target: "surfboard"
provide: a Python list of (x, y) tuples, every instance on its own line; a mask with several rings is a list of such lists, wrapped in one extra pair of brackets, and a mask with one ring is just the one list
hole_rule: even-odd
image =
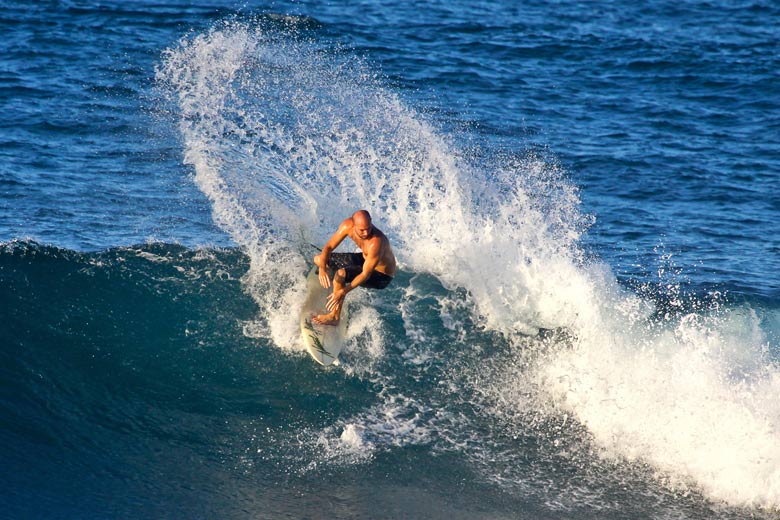
[(346, 341), (347, 321), (348, 321), (347, 304), (342, 308), (340, 322), (337, 326), (318, 325), (311, 321), (311, 315), (327, 313), (326, 306), (327, 297), (332, 290), (321, 287), (318, 276), (318, 267), (314, 266), (310, 271), (307, 277), (307, 297), (302, 307), (300, 315), (300, 324), (302, 340), (312, 358), (322, 365), (326, 366), (337, 362), (338, 357)]

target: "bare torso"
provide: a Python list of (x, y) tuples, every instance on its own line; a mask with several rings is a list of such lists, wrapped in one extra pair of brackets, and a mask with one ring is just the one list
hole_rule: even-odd
[(365, 239), (360, 238), (357, 234), (353, 226), (349, 231), (348, 235), (362, 251), (364, 259), (368, 256), (367, 251), (374, 247), (378, 247), (378, 262), (375, 268), (376, 271), (383, 273), (391, 277), (395, 276), (396, 266), (396, 260), (389, 241), (382, 231), (373, 226), (373, 231), (371, 236)]

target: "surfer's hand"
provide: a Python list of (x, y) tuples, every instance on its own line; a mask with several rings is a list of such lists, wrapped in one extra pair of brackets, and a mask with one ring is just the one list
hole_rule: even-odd
[(327, 299), (326, 307), (328, 311), (332, 311), (344, 298), (347, 293), (343, 290), (334, 290), (334, 292), (329, 295)]
[(330, 288), (331, 284), (331, 281), (326, 270), (322, 268), (319, 268), (319, 279), (320, 283), (323, 288)]

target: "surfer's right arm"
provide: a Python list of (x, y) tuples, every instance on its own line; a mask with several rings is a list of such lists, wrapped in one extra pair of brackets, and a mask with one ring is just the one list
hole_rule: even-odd
[(350, 233), (352, 225), (352, 219), (348, 218), (343, 221), (337, 230), (330, 238), (323, 248), (320, 254), (314, 257), (314, 262), (318, 267), (318, 276), (322, 287), (326, 288), (330, 288), (331, 284), (331, 279), (327, 272), (327, 265), (332, 252)]

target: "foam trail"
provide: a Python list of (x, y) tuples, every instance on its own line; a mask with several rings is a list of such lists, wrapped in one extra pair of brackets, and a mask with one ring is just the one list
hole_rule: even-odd
[[(301, 297), (302, 285), (297, 281), (304, 262), (296, 247), (302, 240), (323, 242), (340, 221), (355, 208), (369, 208), (395, 245), (400, 261), (409, 269), (434, 273), (447, 285), (468, 288), (488, 325), (501, 330), (534, 330), (539, 326), (559, 326), (569, 318), (547, 304), (548, 280), (571, 287), (576, 291), (590, 291), (580, 272), (572, 266), (577, 249), (569, 246), (578, 238), (577, 195), (554, 168), (532, 158), (492, 172), (491, 182), (427, 122), (384, 88), (361, 62), (320, 51), (315, 46), (264, 32), (261, 28), (238, 23), (225, 23), (204, 34), (182, 40), (178, 46), (166, 52), (157, 79), (172, 92), (181, 111), (180, 127), (185, 147), (185, 162), (194, 166), (196, 182), (213, 202), (215, 220), (252, 256), (251, 291), (268, 317), (272, 340), (283, 347), (296, 344), (296, 325), (285, 310)], [(540, 185), (548, 185), (543, 197), (556, 196), (556, 205), (536, 194)], [(527, 172), (523, 177), (515, 174), (519, 167)], [(563, 187), (556, 194), (552, 185)]]
[[(577, 192), (555, 165), (532, 156), (502, 160), (473, 159), (381, 84), (372, 70), (360, 61), (254, 24), (222, 23), (205, 33), (188, 37), (166, 52), (157, 76), (178, 106), (186, 163), (192, 165), (199, 188), (212, 200), (214, 218), (252, 258), (245, 286), (259, 304), (263, 322), (253, 330), (285, 349), (298, 349), (298, 321), (288, 312), (303, 300), (305, 259), (300, 244), (310, 241), (322, 243), (341, 220), (355, 208), (367, 207), (392, 241), (404, 270), (432, 273), (448, 288), (463, 287), (469, 292), (478, 323), (510, 337), (517, 332), (534, 333), (540, 328), (566, 328), (570, 340), (538, 353), (535, 383), (541, 396), (577, 417), (609, 456), (646, 459), (671, 480), (691, 482), (714, 498), (735, 503), (780, 508), (780, 411), (775, 397), (780, 394), (780, 372), (767, 353), (766, 321), (752, 310), (692, 309), (681, 318), (657, 320), (651, 303), (620, 288), (607, 266), (585, 261), (577, 242), (589, 219), (580, 212)], [(508, 399), (505, 406), (523, 406)]]

